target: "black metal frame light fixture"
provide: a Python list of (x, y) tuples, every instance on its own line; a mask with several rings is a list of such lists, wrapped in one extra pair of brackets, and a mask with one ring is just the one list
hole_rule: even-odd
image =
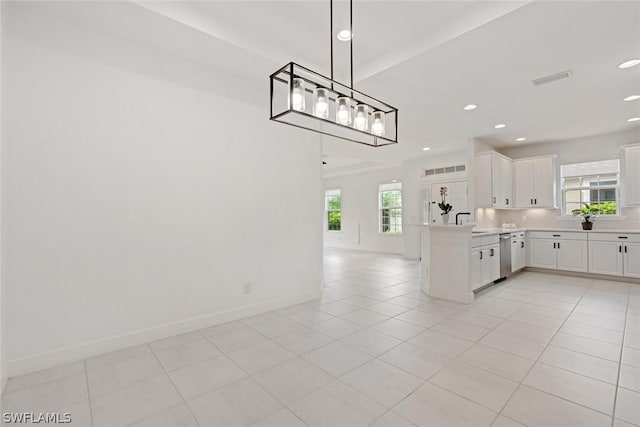
[[(353, 36), (350, 40), (350, 57), (351, 85), (347, 86), (334, 80), (333, 47), (333, 0), (330, 0), (331, 74), (330, 78), (291, 62), (270, 75), (270, 120), (276, 121), (339, 138), (375, 147), (383, 146), (397, 143), (398, 121), (398, 109), (358, 91), (353, 88)], [(353, 0), (350, 0), (350, 31), (353, 35)]]

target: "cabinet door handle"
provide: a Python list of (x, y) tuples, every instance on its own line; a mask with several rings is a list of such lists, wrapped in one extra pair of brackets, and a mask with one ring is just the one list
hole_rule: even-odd
[(618, 239), (628, 239), (628, 236), (618, 236)]
[(534, 204), (538, 205), (537, 204), (537, 198), (534, 198)]
[(530, 199), (530, 204), (533, 205), (533, 199), (534, 198)]
[(553, 246), (554, 244), (554, 249), (556, 249), (556, 244), (554, 241)]
[(521, 242), (521, 248), (524, 248), (524, 242)]
[(621, 254), (622, 250), (622, 245), (619, 245), (619, 251)]
[(509, 205), (509, 200), (507, 197), (506, 201), (506, 205)]
[(560, 242), (557, 243), (557, 248), (560, 249)]
[(624, 252), (627, 253), (627, 247), (625, 244), (625, 247)]
[(480, 260), (484, 259), (483, 258), (483, 251), (478, 252), (480, 253)]
[(494, 195), (493, 200), (494, 205), (496, 202), (496, 198)]
[(490, 256), (493, 257), (494, 255), (494, 250), (492, 247), (490, 250)]
[(561, 237), (561, 235), (559, 234), (554, 234), (551, 236), (556, 237)]

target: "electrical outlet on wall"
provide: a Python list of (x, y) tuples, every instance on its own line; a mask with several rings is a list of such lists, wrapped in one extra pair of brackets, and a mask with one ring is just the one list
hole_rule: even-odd
[(243, 289), (244, 293), (247, 294), (248, 294), (252, 292), (252, 284), (249, 282), (245, 283), (244, 282)]

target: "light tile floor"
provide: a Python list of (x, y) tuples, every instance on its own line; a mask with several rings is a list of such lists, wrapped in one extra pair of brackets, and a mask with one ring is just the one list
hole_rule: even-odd
[(395, 256), (336, 250), (325, 251), (325, 288), (322, 299), (85, 360), (9, 380), (2, 402), (3, 412), (71, 412), (74, 426), (116, 427), (121, 426), (178, 427), (201, 426), (417, 426), (616, 426), (640, 426), (640, 285), (530, 272), (521, 273), (480, 293), (472, 306), (429, 298), (419, 290), (418, 264)]

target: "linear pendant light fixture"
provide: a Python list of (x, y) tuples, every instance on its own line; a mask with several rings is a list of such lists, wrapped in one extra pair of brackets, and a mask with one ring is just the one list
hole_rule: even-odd
[[(276, 121), (339, 138), (375, 147), (383, 146), (397, 143), (397, 133), (398, 109), (354, 89), (353, 78), (353, 37), (350, 38), (350, 64), (351, 78), (350, 87), (334, 80), (333, 34), (333, 0), (330, 0), (331, 76), (327, 77), (293, 62), (288, 63), (270, 76), (270, 119)], [(353, 35), (353, 0), (349, 0), (350, 22), (349, 32)]]

